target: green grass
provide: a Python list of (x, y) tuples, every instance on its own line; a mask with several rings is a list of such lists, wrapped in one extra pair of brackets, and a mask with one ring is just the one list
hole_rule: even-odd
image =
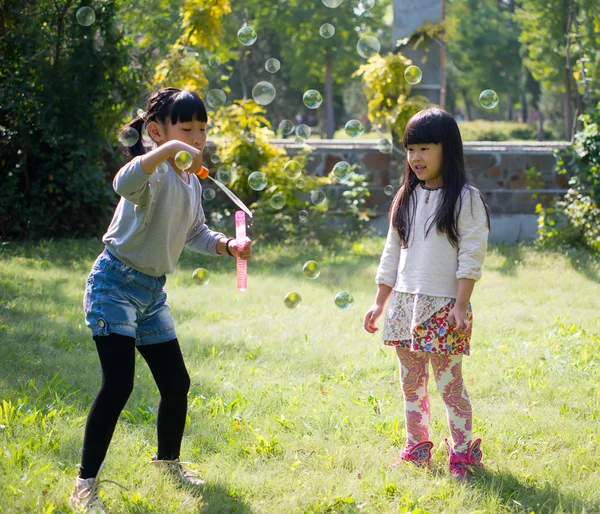
[[(374, 276), (382, 239), (360, 241), (347, 249), (257, 246), (250, 265), (249, 292), (237, 293), (232, 261), (184, 253), (177, 272), (168, 278), (167, 288), (192, 383), (182, 459), (195, 462), (208, 485), (203, 491), (181, 490), (148, 464), (156, 446), (154, 424), (158, 393), (143, 359), (137, 362), (135, 387), (109, 449), (104, 475), (130, 488), (126, 492), (107, 484), (104, 500), (118, 513), (363, 513), (600, 513), (600, 261), (587, 254), (545, 254), (526, 246), (500, 246), (490, 249), (483, 276), (474, 293), (475, 328), (471, 356), (466, 359), (465, 374), (474, 409), (474, 435), (482, 438), (486, 469), (467, 485), (455, 484), (448, 476), (443, 440), (448, 433), (442, 401), (432, 385), (432, 438), (435, 444), (431, 473), (403, 466), (391, 469), (403, 440), (402, 398), (394, 352), (362, 329), (362, 318), (375, 294)], [(100, 383), (99, 363), (81, 309), (86, 276), (101, 246), (88, 240), (32, 244), (3, 244), (0, 260), (0, 513), (68, 512), (67, 498), (77, 472), (87, 411)], [(302, 276), (301, 264), (311, 257), (322, 263), (322, 275), (313, 282)], [(356, 299), (353, 308), (342, 312), (332, 302), (339, 290), (350, 290)], [(205, 288), (194, 285), (190, 278), (195, 267), (209, 268), (212, 280)], [(297, 311), (286, 310), (281, 299), (291, 289), (300, 293), (304, 301)]]

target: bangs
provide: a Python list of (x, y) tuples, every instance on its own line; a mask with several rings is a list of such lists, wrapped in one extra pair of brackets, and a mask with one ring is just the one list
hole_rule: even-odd
[(442, 142), (443, 138), (443, 123), (440, 123), (439, 116), (435, 111), (438, 109), (428, 109), (418, 113), (411, 118), (405, 129), (403, 137), (403, 145), (405, 148), (411, 145), (426, 144), (438, 144)]
[(201, 122), (207, 122), (207, 114), (205, 106), (200, 97), (194, 92), (183, 90), (175, 97), (170, 109), (169, 116), (173, 125), (179, 122), (192, 122), (194, 119)]

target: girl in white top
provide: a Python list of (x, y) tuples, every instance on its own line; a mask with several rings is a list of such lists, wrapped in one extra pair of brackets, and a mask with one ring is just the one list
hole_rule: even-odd
[(395, 347), (399, 359), (401, 384), (404, 396), (407, 439), (399, 459), (428, 467), (433, 444), (429, 439), (430, 406), (427, 390), (430, 360), (436, 382), (446, 406), (452, 442), (447, 440), (451, 475), (460, 480), (465, 479), (470, 468), (481, 464), (480, 440), (472, 441), (472, 411), (469, 397), (462, 378), (462, 355), (468, 355), (473, 320), (470, 299), (476, 281), (481, 278), (489, 231), (489, 211), (480, 192), (470, 184), (465, 172), (462, 140), (457, 123), (448, 113), (439, 108), (427, 108), (412, 117), (405, 129), (403, 143), (407, 153), (404, 183), (392, 202), (388, 235), (376, 276), (378, 290), (374, 304), (365, 315), (364, 328), (371, 333), (377, 332), (376, 323), (389, 299), (383, 331), (384, 344)]

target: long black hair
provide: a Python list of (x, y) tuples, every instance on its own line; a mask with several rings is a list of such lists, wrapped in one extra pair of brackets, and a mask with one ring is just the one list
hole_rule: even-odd
[[(437, 233), (446, 234), (452, 246), (458, 247), (458, 214), (463, 206), (461, 193), (465, 185), (473, 187), (466, 175), (462, 140), (457, 123), (451, 115), (439, 107), (432, 107), (420, 111), (410, 119), (404, 131), (403, 140), (404, 147), (422, 144), (442, 144), (442, 174), (443, 184), (441, 200), (430, 224), (426, 229), (426, 236), (435, 224)], [(416, 212), (416, 201), (412, 199), (414, 190), (421, 182), (412, 169), (407, 158), (404, 182), (395, 197), (389, 214), (390, 220), (398, 231), (403, 247), (407, 247), (410, 238), (411, 224)], [(485, 207), (488, 229), (490, 225), (489, 209), (479, 191), (477, 190)]]
[(137, 142), (131, 146), (123, 145), (124, 153), (132, 158), (146, 153), (142, 138), (142, 130), (145, 124), (155, 121), (165, 124), (168, 118), (173, 126), (178, 122), (188, 122), (194, 119), (201, 122), (207, 122), (208, 118), (205, 106), (201, 98), (195, 92), (176, 88), (164, 88), (150, 96), (147, 102), (146, 110), (143, 116), (138, 116), (123, 127), (120, 133), (120, 140), (125, 140), (128, 132), (135, 128), (138, 135)]

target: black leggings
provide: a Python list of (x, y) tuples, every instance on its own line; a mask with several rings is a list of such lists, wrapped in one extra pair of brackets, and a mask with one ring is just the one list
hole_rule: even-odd
[[(128, 399), (133, 388), (135, 365), (135, 338), (112, 333), (107, 336), (94, 338), (100, 360), (102, 371), (102, 381), (100, 389), (91, 407), (87, 420), (84, 439), (80, 475), (83, 479), (95, 477), (105, 456), (120, 414)], [(186, 369), (177, 338), (164, 343), (140, 346), (136, 347), (147, 363), (155, 380), (161, 396), (159, 406), (157, 420), (158, 446), (157, 459), (173, 460), (179, 457), (187, 410), (187, 396), (190, 385), (190, 379)]]

